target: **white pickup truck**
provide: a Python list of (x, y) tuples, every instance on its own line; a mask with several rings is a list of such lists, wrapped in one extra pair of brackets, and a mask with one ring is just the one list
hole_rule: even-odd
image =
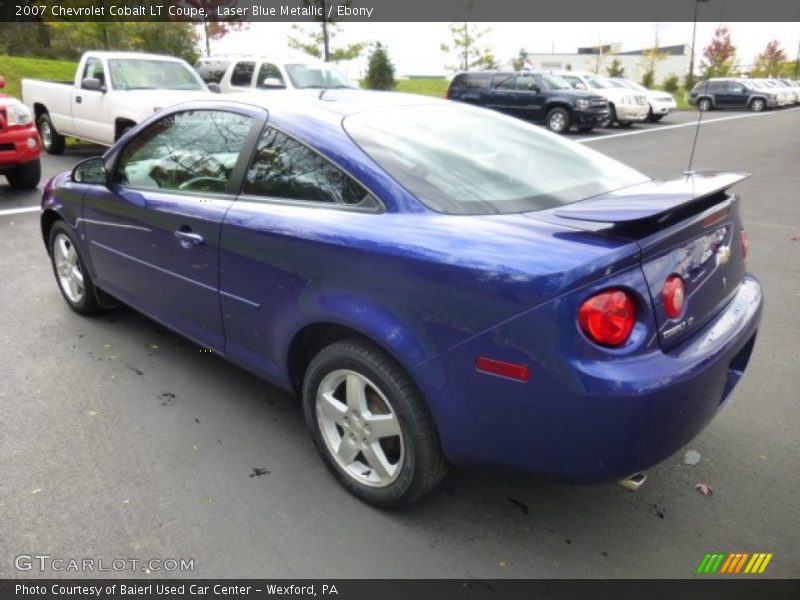
[(71, 136), (103, 145), (111, 145), (128, 130), (163, 108), (182, 101), (210, 98), (212, 94), (198, 75), (185, 61), (168, 56), (126, 52), (87, 52), (82, 57), (77, 69), (74, 82), (22, 79), (22, 99), (34, 114), (44, 149), (51, 154), (63, 154), (65, 142), (64, 136)]

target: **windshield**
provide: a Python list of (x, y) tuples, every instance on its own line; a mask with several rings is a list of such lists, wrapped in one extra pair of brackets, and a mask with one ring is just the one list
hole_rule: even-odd
[(308, 88), (328, 89), (339, 88), (358, 88), (358, 86), (338, 71), (325, 65), (309, 64), (286, 64), (284, 66), (294, 86), (299, 89)]
[(557, 75), (551, 74), (540, 74), (539, 76), (544, 84), (545, 89), (549, 90), (572, 89), (572, 85), (563, 78)]
[(488, 110), (466, 106), (430, 105), (411, 105), (373, 109), (347, 117), (344, 121), (345, 129), (358, 145), (388, 173), (427, 206), (437, 212), (460, 215), (499, 214), (532, 211), (554, 207), (648, 180), (646, 176), (601, 154), (532, 125)]
[(591, 87), (597, 89), (609, 89), (614, 87), (612, 83), (608, 80), (599, 76), (593, 75), (587, 75), (585, 78)]
[(631, 80), (623, 79), (618, 80), (611, 80), (617, 82), (630, 89), (641, 91), (649, 91), (648, 89), (640, 84), (635, 82)]
[(205, 91), (206, 89), (196, 73), (187, 65), (180, 62), (152, 59), (112, 59), (108, 61), (111, 79), (114, 89), (119, 90), (157, 89), (170, 90), (190, 90)]

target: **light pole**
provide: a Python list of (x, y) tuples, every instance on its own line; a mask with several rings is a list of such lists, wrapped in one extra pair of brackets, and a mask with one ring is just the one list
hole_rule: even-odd
[(707, 2), (710, 0), (695, 0), (694, 9), (693, 29), (692, 34), (691, 50), (689, 72), (689, 78), (692, 83), (694, 83), (694, 68), (695, 48), (696, 32), (697, 18), (698, 6), (700, 2)]

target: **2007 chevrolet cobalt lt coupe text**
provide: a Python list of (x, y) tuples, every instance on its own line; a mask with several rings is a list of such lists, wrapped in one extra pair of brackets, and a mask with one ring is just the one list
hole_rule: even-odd
[(673, 181), (655, 181), (609, 158), (528, 124), (484, 109), (401, 94), (335, 91), (309, 97), (238, 96), (235, 101), (192, 102), (165, 109), (120, 139), (102, 158), (90, 159), (48, 182), (43, 195), (42, 231), (62, 295), (77, 313), (88, 314), (119, 300), (277, 385), (301, 394), (307, 422), (323, 459), (344, 486), (361, 499), (379, 506), (405, 505), (431, 490), (444, 476), (447, 463), (505, 465), (563, 481), (594, 482), (622, 479), (664, 459), (700, 432), (730, 395), (749, 361), (762, 309), (761, 285), (744, 270), (748, 241), (740, 220), (738, 198), (726, 191), (746, 174), (694, 172)]

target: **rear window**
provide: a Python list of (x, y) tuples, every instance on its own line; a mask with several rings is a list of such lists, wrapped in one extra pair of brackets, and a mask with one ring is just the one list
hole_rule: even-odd
[(485, 87), (489, 84), (491, 78), (491, 74), (485, 73), (463, 73), (456, 76), (451, 83), (451, 87), (454, 87), (470, 89), (475, 89)]
[(459, 215), (498, 214), (533, 211), (562, 205), (648, 180), (646, 176), (597, 152), (526, 123), (485, 109), (455, 105), (414, 105), (373, 109), (347, 117), (343, 125), (353, 140), (390, 175), (433, 211)]

